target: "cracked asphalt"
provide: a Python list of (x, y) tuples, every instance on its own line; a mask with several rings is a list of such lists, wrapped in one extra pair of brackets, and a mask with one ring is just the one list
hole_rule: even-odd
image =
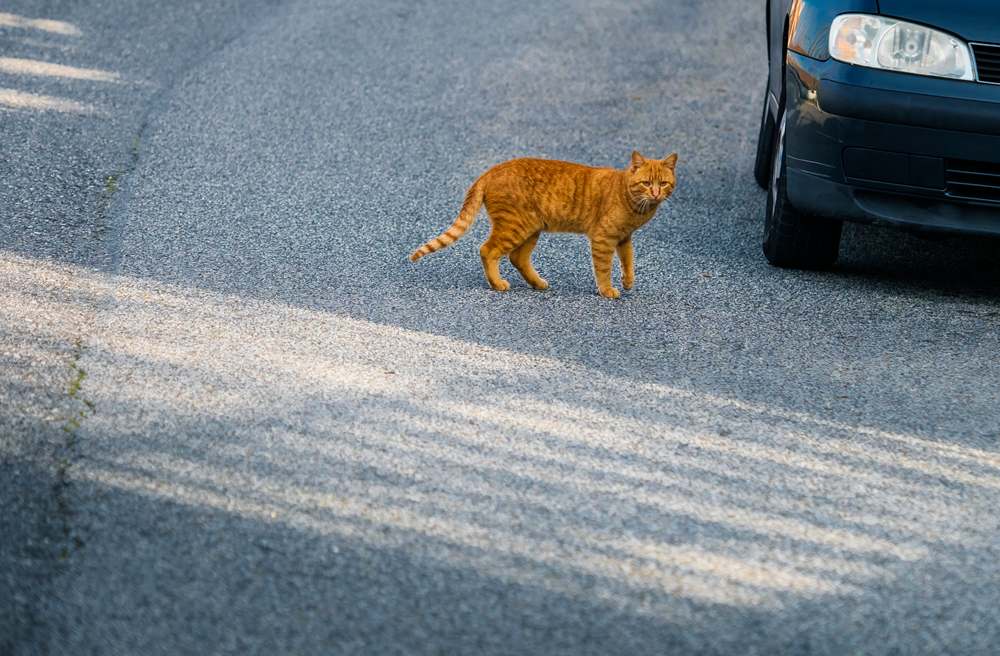
[[(847, 226), (840, 265), (828, 274), (768, 268), (759, 250), (764, 198), (750, 175), (765, 72), (761, 6), (748, 0), (360, 3), (319, 0), (152, 4), (10, 0), (0, 12), (0, 442), (0, 652), (15, 654), (991, 654), (1000, 640), (1000, 267), (995, 239), (922, 237), (870, 227)], [(457, 245), (411, 266), (406, 254), (452, 221), (468, 184), (492, 163), (528, 154), (620, 167), (634, 147), (655, 157), (680, 152), (677, 193), (636, 237), (637, 288), (613, 303), (595, 295), (585, 242), (571, 235), (543, 235), (534, 262), (552, 289), (536, 293), (511, 272), (508, 294), (488, 290), (476, 251), (488, 228), (483, 217)]]

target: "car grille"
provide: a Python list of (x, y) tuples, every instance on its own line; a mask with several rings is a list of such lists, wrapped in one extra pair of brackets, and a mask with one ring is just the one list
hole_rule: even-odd
[(1000, 45), (972, 44), (972, 47), (976, 63), (979, 81), (984, 82), (1000, 84)]
[(948, 196), (959, 199), (993, 203), (1000, 203), (1000, 164), (965, 160), (950, 160), (946, 160), (945, 173)]

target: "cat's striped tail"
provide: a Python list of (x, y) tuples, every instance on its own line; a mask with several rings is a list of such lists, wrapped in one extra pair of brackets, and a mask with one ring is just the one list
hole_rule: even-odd
[(482, 176), (468, 189), (465, 200), (457, 218), (451, 226), (438, 236), (425, 243), (410, 255), (410, 261), (415, 262), (426, 255), (446, 247), (458, 240), (470, 227), (483, 203), (484, 193)]

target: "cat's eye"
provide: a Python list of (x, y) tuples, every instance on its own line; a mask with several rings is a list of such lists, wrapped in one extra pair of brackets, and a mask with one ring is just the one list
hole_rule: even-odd
[(645, 186), (649, 186), (651, 183), (651, 181), (647, 180), (643, 181), (641, 181), (641, 184)]

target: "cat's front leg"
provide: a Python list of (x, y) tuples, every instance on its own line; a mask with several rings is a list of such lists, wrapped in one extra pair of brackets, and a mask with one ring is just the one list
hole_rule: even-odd
[(607, 298), (619, 298), (620, 291), (612, 286), (611, 277), (611, 272), (613, 257), (618, 242), (612, 239), (592, 237), (590, 242), (595, 278), (599, 294)]
[(617, 253), (621, 263), (622, 269), (622, 284), (625, 290), (630, 290), (634, 285), (635, 276), (634, 267), (634, 255), (631, 234), (617, 245)]

